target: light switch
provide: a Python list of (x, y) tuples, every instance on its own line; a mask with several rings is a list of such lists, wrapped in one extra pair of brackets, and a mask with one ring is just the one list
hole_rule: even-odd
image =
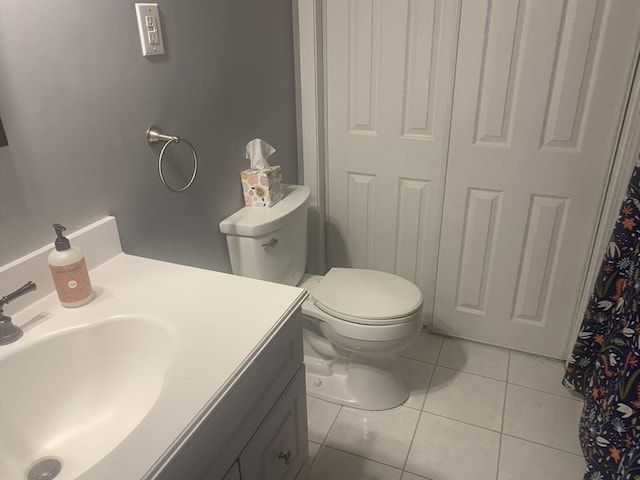
[(147, 56), (164, 54), (164, 47), (162, 35), (158, 5), (157, 3), (136, 3), (135, 7), (143, 56)]

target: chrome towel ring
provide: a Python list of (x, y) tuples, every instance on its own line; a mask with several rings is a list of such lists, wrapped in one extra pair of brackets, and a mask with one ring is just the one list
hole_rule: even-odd
[[(188, 140), (175, 136), (164, 134), (158, 126), (153, 125), (147, 130), (146, 137), (149, 145), (153, 145), (159, 142), (165, 142), (160, 152), (158, 160), (158, 172), (163, 185), (170, 191), (174, 193), (179, 193), (188, 189), (192, 184), (196, 177), (198, 168), (198, 163), (197, 154), (194, 147)], [(165, 151), (171, 144), (185, 142), (192, 152), (194, 165), (193, 173), (188, 183), (183, 187), (175, 189), (166, 182), (163, 172), (163, 162)]]

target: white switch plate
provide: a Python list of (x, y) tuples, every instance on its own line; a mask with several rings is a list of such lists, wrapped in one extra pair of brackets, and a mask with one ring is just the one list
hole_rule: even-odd
[(162, 35), (158, 5), (157, 3), (135, 3), (135, 7), (140, 38), (143, 56), (147, 56), (164, 54), (164, 47)]

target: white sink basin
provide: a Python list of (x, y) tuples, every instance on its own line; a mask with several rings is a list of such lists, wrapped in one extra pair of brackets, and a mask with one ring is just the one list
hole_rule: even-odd
[(73, 479), (95, 465), (124, 440), (148, 414), (162, 391), (165, 374), (173, 356), (174, 342), (170, 331), (162, 322), (151, 317), (137, 316), (118, 316), (91, 322), (87, 325), (61, 330), (24, 344), (8, 355), (0, 358), (0, 479), (26, 479), (29, 469), (41, 458), (56, 458), (62, 462), (62, 469), (55, 480)]

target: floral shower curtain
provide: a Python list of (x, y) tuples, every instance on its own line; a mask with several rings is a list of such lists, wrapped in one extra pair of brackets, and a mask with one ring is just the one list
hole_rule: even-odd
[(640, 231), (640, 163), (637, 162), (624, 200), (571, 356), (564, 379), (565, 386), (582, 394), (585, 399), (579, 430), (579, 438), (587, 464), (584, 480), (640, 480)]

